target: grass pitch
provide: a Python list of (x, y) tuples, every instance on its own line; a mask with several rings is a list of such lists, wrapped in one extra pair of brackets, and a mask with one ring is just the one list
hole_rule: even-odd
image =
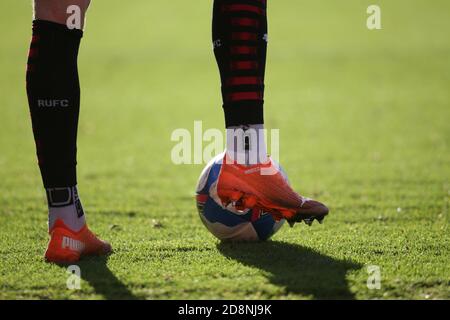
[[(366, 27), (366, 9), (372, 1), (269, 1), (270, 42), (267, 67), (266, 128), (279, 128), (281, 141), (280, 159), (294, 187), (303, 194), (318, 198), (328, 204), (332, 210), (324, 225), (284, 227), (269, 243), (222, 245), (200, 224), (193, 197), (196, 181), (203, 165), (172, 165), (170, 133), (177, 128), (192, 129), (194, 120), (202, 120), (204, 128), (223, 128), (218, 75), (210, 44), (211, 1), (153, 1), (135, 0), (125, 6), (123, 1), (93, 1), (79, 58), (82, 102), (79, 135), (79, 188), (91, 227), (113, 245), (115, 253), (107, 259), (86, 259), (79, 263), (83, 278), (80, 291), (66, 289), (67, 269), (42, 262), (47, 239), (45, 198), (37, 168), (24, 84), (26, 56), (30, 37), (31, 1), (3, 0), (0, 7), (6, 25), (0, 31), (0, 295), (1, 299), (93, 299), (126, 298), (146, 299), (201, 298), (225, 299), (400, 298), (427, 299), (450, 299), (450, 243), (448, 227), (449, 194), (450, 84), (450, 5), (448, 1), (378, 1), (382, 11), (382, 30), (369, 31)], [(366, 286), (368, 265), (380, 266), (381, 290), (369, 290)]]

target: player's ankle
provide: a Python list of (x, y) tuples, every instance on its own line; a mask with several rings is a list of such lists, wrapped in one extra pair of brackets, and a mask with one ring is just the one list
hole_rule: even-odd
[(249, 125), (231, 126), (226, 129), (227, 136), (226, 145), (226, 152), (228, 157), (232, 162), (244, 165), (252, 165), (267, 162), (267, 150), (265, 140), (264, 124), (251, 124)]
[(48, 225), (49, 231), (53, 229), (57, 221), (61, 221), (66, 227), (75, 232), (81, 230), (86, 223), (83, 207), (79, 198), (77, 188), (76, 186), (67, 187), (49, 188), (46, 189), (48, 204)]

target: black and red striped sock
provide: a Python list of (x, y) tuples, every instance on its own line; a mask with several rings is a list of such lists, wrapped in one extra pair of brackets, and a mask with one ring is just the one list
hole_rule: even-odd
[(223, 104), (225, 116), (225, 123), (227, 128), (231, 127), (264, 123), (263, 111), (264, 95), (264, 80), (267, 45), (267, 27), (266, 0), (215, 0), (213, 12), (213, 41), (214, 51), (221, 77)]
[(36, 19), (33, 23), (33, 34), (29, 53), (26, 78), (28, 99), (39, 165), (45, 188), (66, 187), (76, 186), (76, 149), (77, 131), (80, 101), (80, 91), (77, 64), (77, 58), (80, 41), (83, 31), (74, 29), (70, 31), (65, 25)]

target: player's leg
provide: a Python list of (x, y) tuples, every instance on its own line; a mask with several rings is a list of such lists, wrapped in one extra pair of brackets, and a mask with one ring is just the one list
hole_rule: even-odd
[(224, 204), (232, 202), (242, 209), (258, 207), (272, 213), (277, 218), (286, 218), (291, 222), (304, 221), (309, 223), (316, 219), (321, 221), (328, 212), (327, 207), (318, 202), (301, 196), (294, 192), (286, 182), (278, 168), (267, 155), (262, 128), (264, 122), (263, 111), (264, 83), (267, 42), (267, 9), (266, 0), (215, 0), (213, 12), (213, 46), (221, 77), (223, 105), (227, 130), (227, 148), (217, 186), (218, 194)]
[[(255, 163), (266, 160), (266, 148), (263, 136), (264, 116), (263, 112), (264, 96), (264, 80), (266, 60), (267, 40), (267, 21), (265, 0), (215, 0), (213, 11), (213, 43), (214, 51), (221, 77), (223, 106), (227, 131), (227, 151), (229, 155), (237, 160), (242, 156), (242, 162)], [(252, 132), (256, 138), (251, 142), (253, 159), (239, 150), (239, 134)]]
[[(84, 16), (89, 4), (89, 0), (34, 0), (34, 9), (33, 32), (27, 67), (27, 92), (40, 171), (47, 194), (49, 213), (49, 231), (52, 237), (46, 255), (47, 260), (70, 261), (77, 260), (81, 254), (108, 253), (111, 249), (109, 244), (99, 240), (90, 232), (86, 225), (84, 212), (77, 191), (76, 160), (78, 118), (80, 105), (80, 89), (78, 76), (77, 57), (81, 38)], [(70, 17), (70, 28), (66, 23)]]

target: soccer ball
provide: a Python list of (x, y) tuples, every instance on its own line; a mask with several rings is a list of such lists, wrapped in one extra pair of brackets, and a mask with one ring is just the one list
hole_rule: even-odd
[[(198, 213), (203, 223), (212, 234), (219, 239), (225, 241), (260, 241), (267, 240), (277, 232), (286, 220), (275, 221), (271, 214), (258, 209), (248, 209), (242, 212), (237, 210), (231, 203), (224, 209), (217, 194), (217, 181), (220, 171), (224, 154), (222, 153), (211, 160), (202, 171), (198, 183), (196, 191), (196, 198)], [(286, 174), (282, 171), (283, 176), (287, 179)]]

